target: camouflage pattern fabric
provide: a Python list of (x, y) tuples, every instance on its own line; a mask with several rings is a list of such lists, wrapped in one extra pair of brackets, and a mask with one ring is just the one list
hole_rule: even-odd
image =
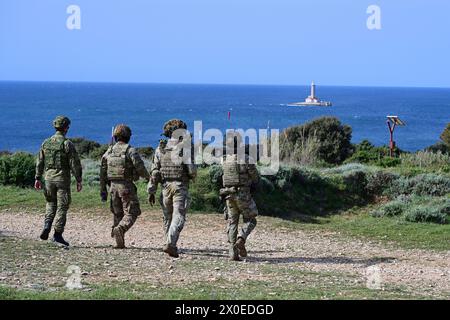
[(163, 227), (166, 243), (173, 247), (176, 247), (177, 242), (186, 220), (186, 215), (189, 205), (189, 196), (187, 186), (181, 182), (167, 182), (163, 184), (160, 200), (160, 204), (163, 212)]
[[(126, 143), (120, 141), (108, 149), (102, 157), (100, 171), (100, 186), (101, 192), (107, 192), (107, 187), (109, 184), (110, 198), (110, 209), (113, 215), (113, 224), (112, 228), (119, 226), (124, 233), (129, 230), (136, 221), (141, 212), (140, 205), (137, 195), (137, 189), (133, 182), (141, 177), (148, 180), (150, 176), (141, 157), (137, 151)], [(112, 172), (108, 167), (112, 165), (116, 167), (114, 171), (123, 171), (122, 179), (117, 179), (118, 176), (114, 176), (114, 180), (108, 179), (108, 172)], [(124, 161), (120, 162), (116, 161), (116, 154), (124, 155)], [(123, 168), (117, 168), (121, 164)]]
[(141, 212), (139, 201), (137, 195), (137, 188), (132, 182), (126, 181), (121, 182), (113, 181), (110, 187), (110, 208), (113, 215), (113, 224), (112, 228), (119, 226), (122, 230), (124, 232), (128, 231), (136, 221)]
[[(40, 149), (36, 163), (36, 170), (35, 179), (40, 180), (45, 179), (44, 194), (46, 201), (46, 208), (45, 223), (51, 226), (56, 217), (54, 228), (56, 232), (63, 232), (65, 227), (67, 214), (71, 201), (71, 194), (70, 185), (72, 172), (77, 182), (82, 182), (82, 166), (78, 155), (73, 144), (70, 140), (66, 139), (63, 133), (58, 131), (43, 143)], [(49, 140), (57, 148), (48, 147)]]
[(111, 182), (108, 178), (108, 166), (110, 161), (109, 156), (111, 152), (118, 150), (118, 154), (122, 149), (126, 148), (125, 157), (124, 168), (122, 168), (124, 172), (124, 180), (132, 182), (137, 180), (141, 177), (149, 181), (150, 176), (148, 172), (142, 159), (136, 149), (122, 142), (117, 142), (116, 144), (108, 149), (102, 157), (101, 161), (100, 176), (100, 186), (101, 192), (107, 192), (107, 185)]
[[(75, 148), (72, 142), (65, 138), (64, 134), (58, 131), (51, 137), (45, 141), (41, 146), (36, 163), (36, 173), (35, 178), (39, 180), (43, 178), (47, 181), (58, 182), (62, 182), (69, 186), (70, 186), (71, 174), (73, 174), (77, 182), (81, 182), (82, 178), (82, 168), (80, 160)], [(63, 155), (59, 155), (49, 154), (48, 141), (53, 140), (55, 144), (62, 143), (62, 150), (59, 150), (65, 154)], [(67, 161), (55, 161), (60, 163), (55, 166), (47, 164), (50, 162), (54, 163), (56, 157), (63, 157), (67, 159)], [(58, 152), (60, 151), (55, 149), (54, 152)]]
[[(238, 237), (243, 238), (245, 241), (256, 226), (257, 222), (256, 218), (258, 214), (258, 211), (255, 203), (251, 195), (249, 188), (240, 188), (237, 192), (228, 196), (227, 195), (226, 204), (228, 212), (228, 225), (227, 229), (228, 241), (230, 245), (230, 254), (233, 254), (236, 249), (234, 247)], [(239, 231), (239, 219), (241, 214), (243, 218), (243, 225)]]
[[(55, 232), (63, 233), (66, 224), (67, 214), (68, 209), (71, 202), (71, 193), (70, 186), (68, 186), (63, 182), (56, 182), (46, 181), (45, 185), (44, 194), (47, 202), (46, 207), (45, 224), (51, 226), (54, 221), (54, 227)], [(54, 220), (56, 216), (56, 220)]]
[[(252, 162), (250, 157), (246, 156), (245, 163), (239, 165), (236, 155), (228, 155), (224, 157), (223, 170), (224, 168), (223, 184), (224, 188), (220, 192), (230, 189), (235, 191), (226, 195), (226, 207), (228, 219), (227, 235), (230, 248), (230, 257), (237, 256), (237, 248), (234, 246), (238, 238), (242, 238), (245, 241), (256, 226), (257, 222), (256, 218), (258, 214), (257, 208), (251, 194), (251, 186), (259, 182), (259, 175), (255, 164)], [(239, 219), (241, 214), (243, 217), (243, 225), (239, 231)]]
[(189, 195), (188, 191), (189, 185), (189, 181), (196, 177), (197, 170), (195, 164), (182, 164), (184, 173), (182, 177), (178, 179), (174, 179), (166, 180), (162, 173), (165, 169), (166, 162), (162, 162), (162, 153), (176, 148), (178, 141), (171, 139), (161, 143), (155, 151), (151, 172), (152, 177), (149, 182), (147, 190), (149, 194), (154, 194), (157, 190), (158, 184), (162, 184), (162, 190), (160, 198), (160, 203), (163, 213), (163, 225), (166, 244), (175, 247), (186, 220), (186, 215), (189, 205)]

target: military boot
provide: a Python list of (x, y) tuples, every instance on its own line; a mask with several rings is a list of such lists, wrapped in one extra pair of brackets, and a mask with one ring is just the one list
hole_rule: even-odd
[(241, 261), (238, 251), (234, 243), (230, 246), (229, 253), (229, 257), (231, 261)]
[(245, 240), (241, 237), (240, 236), (236, 242), (235, 246), (238, 251), (239, 255), (242, 257), (247, 257), (247, 251), (245, 247)]
[(67, 246), (69, 246), (69, 243), (65, 241), (63, 237), (61, 232), (56, 232), (56, 231), (54, 232), (53, 241), (61, 244)]
[(165, 244), (163, 248), (163, 251), (171, 256), (171, 257), (178, 258), (179, 256), (177, 248), (169, 244)]
[(44, 240), (48, 240), (49, 234), (51, 230), (51, 223), (47, 221), (46, 221), (44, 225), (44, 228), (41, 234), (40, 235), (40, 239)]
[(115, 227), (112, 232), (116, 241), (116, 246), (113, 247), (116, 249), (121, 249), (125, 248), (124, 232), (123, 232), (122, 228), (119, 227)]

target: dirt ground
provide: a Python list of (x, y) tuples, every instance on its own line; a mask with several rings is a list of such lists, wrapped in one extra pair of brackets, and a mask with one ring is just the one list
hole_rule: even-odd
[[(38, 239), (43, 223), (43, 216), (30, 213), (21, 213), (4, 210), (0, 214), (0, 245), (3, 249), (1, 254), (0, 284), (23, 288), (54, 286), (63, 283), (67, 277), (63, 269), (70, 265), (80, 266), (83, 279), (90, 283), (102, 283), (111, 280), (133, 282), (143, 282), (156, 287), (166, 283), (186, 284), (207, 281), (213, 283), (219, 279), (228, 280), (282, 281), (313, 285), (314, 277), (306, 275), (321, 273), (331, 275), (327, 279), (337, 285), (351, 281), (362, 286), (369, 286), (376, 290), (384, 290), (388, 287), (402, 288), (412, 295), (445, 299), (450, 299), (450, 252), (401, 249), (394, 245), (346, 237), (336, 233), (313, 232), (278, 226), (276, 218), (259, 217), (257, 226), (247, 243), (249, 257), (243, 262), (228, 262), (225, 223), (222, 216), (217, 214), (190, 214), (179, 242), (180, 258), (174, 260), (162, 252), (162, 220), (160, 211), (144, 212), (126, 236), (127, 250), (116, 250), (112, 248), (113, 240), (110, 236), (111, 216), (105, 212), (70, 212), (64, 237), (72, 244), (68, 250)], [(305, 274), (304, 278), (292, 275), (299, 270)], [(9, 241), (14, 243), (15, 250), (5, 244)], [(49, 253), (48, 248), (57, 248)]]

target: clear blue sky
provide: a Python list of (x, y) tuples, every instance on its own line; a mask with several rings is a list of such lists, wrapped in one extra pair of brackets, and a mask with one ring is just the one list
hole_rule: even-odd
[[(307, 84), (313, 79), (322, 85), (433, 86), (450, 87), (450, 0), (113, 0), (0, 0), (0, 80), (98, 81), (127, 82), (276, 84)], [(380, 5), (382, 12), (382, 31), (370, 31), (366, 28), (367, 7), (372, 4)], [(81, 7), (81, 30), (70, 31), (66, 28), (67, 8), (72, 3)]]

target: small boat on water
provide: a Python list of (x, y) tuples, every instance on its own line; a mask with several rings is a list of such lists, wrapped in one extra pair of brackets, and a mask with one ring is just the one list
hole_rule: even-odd
[(332, 103), (328, 101), (323, 101), (316, 97), (315, 92), (315, 85), (314, 80), (311, 84), (311, 92), (310, 96), (307, 97), (304, 102), (291, 103), (287, 105), (290, 106), (323, 106), (327, 107), (332, 106)]

